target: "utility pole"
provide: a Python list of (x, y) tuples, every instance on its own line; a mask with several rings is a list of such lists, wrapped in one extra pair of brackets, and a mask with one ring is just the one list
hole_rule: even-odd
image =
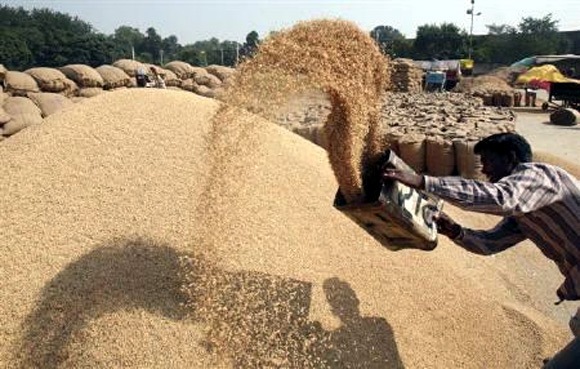
[(160, 51), (160, 66), (163, 66), (164, 65), (163, 61), (164, 51), (162, 48)]
[(471, 0), (471, 9), (468, 9), (467, 12), (468, 15), (471, 15), (470, 33), (469, 36), (469, 44), (468, 59), (472, 59), (473, 45), (473, 30), (474, 16), (478, 16), (482, 14), (481, 12), (475, 13), (474, 8), (474, 1), (476, 0)]
[(223, 48), (220, 48), (221, 58), (221, 65), (224, 65), (224, 52)]
[(236, 41), (236, 60), (235, 65), (237, 66), (239, 62), (239, 45)]
[(135, 60), (135, 50), (133, 45), (131, 45), (132, 60)]

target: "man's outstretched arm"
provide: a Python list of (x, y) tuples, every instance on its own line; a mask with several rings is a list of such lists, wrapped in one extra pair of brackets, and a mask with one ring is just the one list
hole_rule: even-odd
[(526, 239), (520, 230), (514, 218), (510, 217), (505, 218), (492, 229), (484, 231), (480, 230), (473, 230), (461, 227), (447, 216), (443, 214), (437, 221), (439, 231), (452, 239), (454, 243), (471, 252), (482, 255), (489, 255), (501, 252), (514, 245)]

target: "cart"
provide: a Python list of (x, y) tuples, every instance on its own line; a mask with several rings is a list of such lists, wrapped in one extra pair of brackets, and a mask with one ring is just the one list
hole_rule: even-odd
[[(571, 82), (552, 82), (550, 87), (549, 96), (549, 101), (542, 104), (542, 109), (547, 110), (551, 108), (572, 108), (580, 111), (580, 84)], [(561, 102), (561, 104), (557, 104), (552, 100), (556, 100)]]

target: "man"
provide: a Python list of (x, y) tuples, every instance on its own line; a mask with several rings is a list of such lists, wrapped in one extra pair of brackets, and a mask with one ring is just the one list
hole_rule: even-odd
[[(546, 257), (554, 261), (565, 278), (564, 282), (557, 291), (560, 302), (564, 300), (580, 300), (580, 183), (563, 169), (543, 163), (533, 163), (530, 145), (522, 136), (511, 133), (500, 133), (486, 138), (475, 145), (475, 153), (481, 155), (484, 173), (491, 182), (486, 182), (453, 177), (436, 178), (388, 168), (384, 173), (384, 180), (395, 179), (411, 187), (421, 189), (434, 194), (455, 205), (466, 210), (505, 216), (492, 230), (474, 230), (463, 227), (443, 213), (437, 220), (438, 230), (460, 246), (471, 252), (483, 255), (489, 255), (500, 252), (526, 239), (533, 241)], [(545, 368), (580, 368), (580, 308), (570, 322), (570, 326), (576, 338), (550, 361), (546, 363)]]

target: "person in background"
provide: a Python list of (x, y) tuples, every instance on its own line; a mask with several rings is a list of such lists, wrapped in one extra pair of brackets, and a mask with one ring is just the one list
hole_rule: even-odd
[(154, 87), (159, 88), (165, 89), (166, 87), (165, 82), (162, 75), (159, 74), (155, 67), (151, 67), (150, 69), (153, 74), (154, 78), (153, 84), (154, 82)]
[[(580, 300), (580, 183), (570, 174), (561, 168), (549, 164), (532, 162), (532, 153), (530, 145), (522, 136), (512, 133), (501, 133), (487, 137), (475, 145), (475, 153), (481, 155), (483, 173), (488, 177), (489, 182), (453, 177), (434, 177), (393, 169), (385, 169), (383, 176), (384, 180), (397, 180), (411, 187), (429, 192), (465, 210), (497, 215), (505, 217), (491, 230), (476, 230), (463, 227), (444, 213), (437, 220), (437, 226), (440, 233), (450, 238), (454, 243), (470, 252), (482, 255), (490, 255), (501, 252), (527, 239), (535, 243), (545, 256), (555, 262), (564, 277), (564, 281), (556, 292), (559, 299), (558, 304), (564, 300)], [(544, 369), (580, 368), (580, 307), (570, 322), (570, 327), (575, 338), (551, 359), (545, 361)]]
[(136, 71), (135, 77), (136, 77), (137, 86), (140, 87), (146, 87), (148, 82), (149, 82), (149, 79), (143, 67), (139, 67)]

